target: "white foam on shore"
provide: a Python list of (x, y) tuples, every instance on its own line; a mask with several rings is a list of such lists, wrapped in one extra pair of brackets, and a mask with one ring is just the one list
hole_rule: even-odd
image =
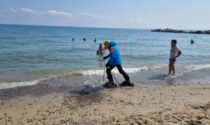
[[(135, 73), (145, 71), (157, 69), (167, 66), (167, 64), (160, 64), (156, 65), (144, 66), (139, 67), (129, 68), (124, 68), (124, 70), (128, 73)], [(83, 70), (82, 75), (86, 76), (97, 75), (102, 75), (107, 72), (104, 71), (104, 69), (98, 69), (96, 70), (90, 70), (84, 71)], [(119, 70), (118, 72), (117, 68), (114, 68), (112, 71), (112, 73), (119, 74)]]
[[(126, 72), (131, 74), (134, 73), (145, 71), (158, 69), (168, 66), (168, 64), (156, 64), (154, 65), (144, 66), (129, 68), (123, 68)], [(187, 73), (188, 72), (204, 69), (210, 68), (210, 64), (189, 64), (191, 65), (186, 65), (185, 68), (187, 69)], [(98, 75), (99, 75), (99, 76), (104, 74), (105, 72), (105, 74), (107, 73), (103, 70), (105, 69), (98, 69), (94, 70), (90, 70), (82, 71), (81, 74), (85, 76)], [(114, 68), (112, 71), (112, 73), (119, 74), (119, 70), (118, 72), (117, 68)]]
[[(95, 70), (91, 69), (93, 70), (79, 71), (72, 73), (61, 74), (57, 76), (58, 75), (54, 76), (48, 77), (44, 79), (40, 80), (36, 80), (25, 82), (13, 82), (9, 83), (5, 82), (0, 83), (0, 90), (2, 89), (6, 89), (18, 87), (25, 86), (30, 86), (37, 85), (39, 82), (44, 81), (50, 79), (55, 79), (62, 76), (68, 77), (84, 75), (82, 76), (89, 76), (96, 75), (101, 76), (107, 73), (105, 71), (104, 69), (97, 69)], [(130, 74), (134, 73), (147, 71), (152, 70), (159, 69), (168, 66), (168, 64), (156, 64), (154, 65), (144, 66), (128, 68), (123, 68), (126, 72)], [(183, 72), (189, 72), (203, 69), (207, 69), (210, 68), (210, 64), (187, 64), (189, 65), (184, 65), (185, 68), (184, 69), (185, 71)], [(119, 74), (119, 72), (117, 68), (114, 68), (112, 71), (112, 73), (117, 74)], [(86, 82), (82, 84), (88, 84), (88, 82)], [(181, 75), (183, 75), (182, 73)]]
[(210, 68), (210, 64), (194, 64), (186, 66), (187, 69), (191, 71), (194, 71), (203, 69)]
[(33, 80), (35, 81), (23, 82), (19, 82), (5, 83), (0, 83), (0, 89), (6, 89), (18, 87), (23, 86), (30, 86), (38, 84), (38, 80)]

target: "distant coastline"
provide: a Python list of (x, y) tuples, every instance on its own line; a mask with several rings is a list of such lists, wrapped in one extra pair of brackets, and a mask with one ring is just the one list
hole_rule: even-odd
[(191, 30), (190, 31), (184, 30), (180, 30), (172, 29), (166, 28), (168, 29), (154, 29), (150, 31), (153, 32), (163, 32), (176, 33), (184, 33), (197, 34), (209, 34), (210, 36), (210, 30), (202, 30), (204, 31), (200, 30), (193, 30), (195, 31)]

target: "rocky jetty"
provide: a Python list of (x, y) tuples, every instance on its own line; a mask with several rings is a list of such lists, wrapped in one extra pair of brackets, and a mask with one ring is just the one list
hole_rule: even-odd
[(168, 28), (166, 29), (154, 29), (150, 31), (155, 32), (165, 32), (178, 33), (185, 33), (198, 34), (210, 34), (210, 30), (205, 30), (203, 31), (199, 30), (191, 31), (193, 30), (189, 31), (183, 30), (169, 29)]

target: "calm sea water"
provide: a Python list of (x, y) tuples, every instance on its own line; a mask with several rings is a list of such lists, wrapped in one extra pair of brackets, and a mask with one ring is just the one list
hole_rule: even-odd
[[(81, 77), (80, 75), (84, 76), (83, 80), (91, 81), (91, 79), (95, 79), (99, 80), (103, 74), (103, 64), (101, 61), (101, 57), (96, 56), (96, 51), (100, 43), (102, 43), (106, 40), (112, 40), (117, 42), (122, 58), (123, 65), (128, 73), (130, 74), (133, 81), (145, 83), (152, 80), (159, 80), (161, 84), (165, 78), (165, 74), (167, 74), (167, 69), (170, 47), (170, 42), (173, 38), (178, 40), (178, 47), (182, 50), (183, 54), (177, 61), (177, 70), (178, 74), (175, 81), (193, 82), (185, 79), (187, 79), (187, 73), (190, 79), (189, 72), (201, 77), (194, 79), (194, 81), (202, 79), (206, 75), (200, 74), (203, 73), (208, 74), (208, 68), (210, 68), (210, 35), (183, 34), (167, 33), (160, 33), (150, 32), (150, 30), (136, 29), (117, 29), (95, 28), (56, 27), (46, 26), (32, 26), (10, 25), (0, 25), (0, 88), (7, 88), (22, 85), (31, 85), (35, 84), (41, 80), (46, 79), (55, 78), (57, 83), (64, 83), (68, 84), (70, 79), (74, 78), (76, 76)], [(191, 39), (195, 41), (194, 45), (189, 44)], [(84, 37), (88, 38), (86, 42), (82, 40)], [(94, 42), (94, 38), (98, 39), (96, 43)], [(73, 36), (75, 39), (74, 43), (72, 40)], [(86, 81), (79, 81), (83, 83)]]

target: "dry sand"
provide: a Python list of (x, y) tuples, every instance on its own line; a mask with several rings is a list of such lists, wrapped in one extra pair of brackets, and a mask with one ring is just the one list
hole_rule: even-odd
[(189, 125), (210, 125), (210, 84), (201, 84), (199, 85), (189, 85), (169, 86), (161, 88), (152, 89), (142, 87), (124, 88), (107, 89), (84, 93), (81, 91), (75, 91), (68, 93), (58, 93), (48, 94), (38, 98), (36, 97), (24, 96), (6, 100), (0, 102), (0, 125), (40, 125), (44, 124), (49, 125), (91, 124), (128, 124), (151, 125)]

